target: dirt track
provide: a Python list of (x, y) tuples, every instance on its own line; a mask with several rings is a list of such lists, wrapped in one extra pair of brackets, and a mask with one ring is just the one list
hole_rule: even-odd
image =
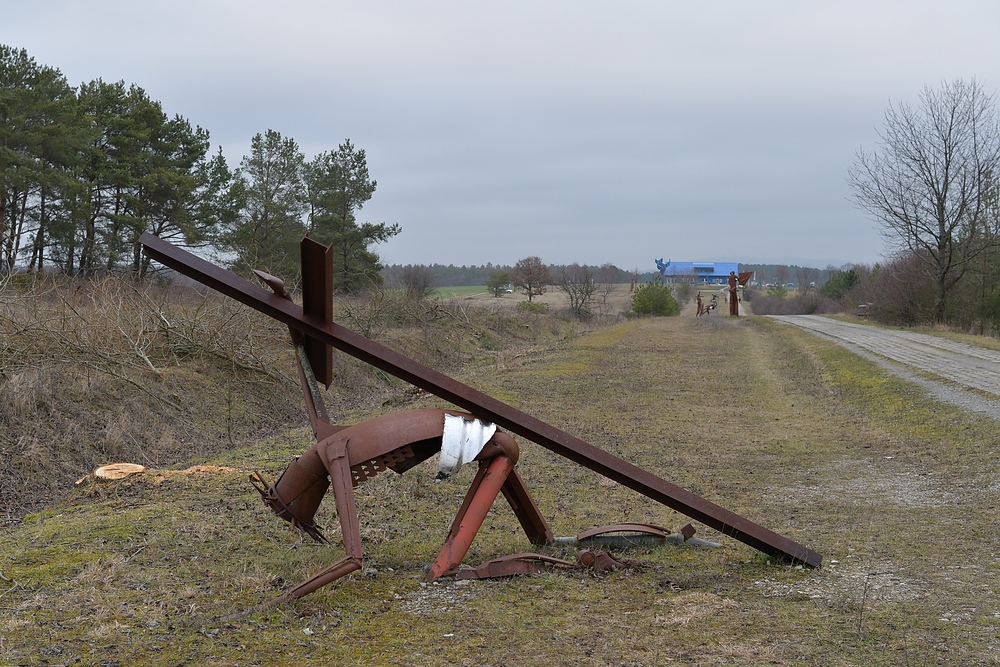
[[(1000, 352), (948, 340), (943, 338), (901, 330), (893, 330), (844, 322), (814, 315), (792, 315), (788, 316), (771, 316), (777, 321), (798, 326), (811, 332), (830, 339), (876, 362), (894, 374), (925, 387), (935, 398), (1000, 419)], [(948, 384), (918, 376), (914, 372), (926, 373), (950, 382)]]

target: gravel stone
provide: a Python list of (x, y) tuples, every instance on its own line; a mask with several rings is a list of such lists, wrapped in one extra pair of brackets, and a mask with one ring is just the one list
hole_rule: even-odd
[[(1000, 352), (923, 334), (902, 330), (892, 330), (845, 322), (815, 315), (785, 315), (769, 317), (779, 322), (797, 326), (832, 341), (873, 362), (894, 375), (922, 387), (936, 400), (954, 405), (962, 409), (1000, 420)], [(915, 371), (933, 375), (946, 381), (938, 381), (918, 375)]]

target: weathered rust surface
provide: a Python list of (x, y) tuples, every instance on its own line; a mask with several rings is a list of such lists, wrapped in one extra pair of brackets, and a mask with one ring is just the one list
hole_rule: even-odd
[(548, 565), (556, 565), (566, 567), (574, 567), (577, 563), (534, 553), (519, 553), (487, 561), (473, 568), (462, 568), (455, 573), (455, 578), (460, 580), (496, 578), (540, 573), (546, 571)]
[(593, 569), (597, 571), (608, 571), (628, 568), (633, 561), (621, 561), (604, 551), (583, 550), (577, 554), (577, 565), (579, 566)]
[(819, 567), (823, 557), (816, 552), (610, 454), (582, 440), (460, 382), (313, 313), (308, 313), (294, 303), (147, 233), (140, 239), (149, 257), (230, 297), (278, 320), (300, 333), (353, 356), (467, 410), (481, 420), (495, 423), (513, 433), (521, 436), (771, 556)]
[(425, 577), (425, 581), (433, 581), (443, 576), (454, 574), (458, 569), (493, 503), (510, 473), (514, 468), (514, 462), (505, 455), (498, 455), (481, 465), (462, 506), (457, 514), (441, 551)]
[(553, 534), (551, 530), (526, 487), (516, 468), (513, 468), (508, 476), (501, 490), (514, 512), (531, 543), (537, 545), (549, 544), (553, 542)]
[(668, 532), (663, 528), (649, 524), (625, 523), (597, 527), (584, 531), (577, 535), (576, 539), (581, 542), (590, 538), (611, 533), (626, 532), (645, 534), (663, 538), (667, 536)]
[[(332, 300), (333, 282), (333, 247), (329, 248), (307, 237), (300, 244), (302, 274), (302, 290), (303, 312), (328, 324), (333, 322), (333, 304)], [(321, 340), (307, 335), (303, 342), (305, 352), (316, 379), (328, 388), (332, 381), (332, 348)]]
[(691, 539), (695, 534), (696, 530), (691, 523), (687, 523), (679, 530), (684, 539), (687, 540)]

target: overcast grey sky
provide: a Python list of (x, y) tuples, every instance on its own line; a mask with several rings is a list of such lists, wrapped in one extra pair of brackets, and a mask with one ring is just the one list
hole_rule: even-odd
[(365, 151), (379, 190), (359, 215), (363, 221), (399, 223), (403, 233), (378, 249), (387, 263), (509, 263), (533, 254), (550, 263), (612, 263), (651, 271), (655, 257), (686, 261), (786, 262), (816, 266), (878, 261), (886, 248), (873, 223), (851, 204), (845, 178), (858, 147), (874, 148), (888, 102), (915, 102), (923, 86), (974, 76), (991, 92), (1000, 86), (1000, 3), (987, 1), (727, 2), (387, 2), (174, 0), (168, 3), (102, 0), (6, 0), (0, 23), (0, 42), (27, 50), (39, 63), (59, 68), (74, 85), (97, 78), (139, 84), (167, 110), (209, 130), (214, 147), (220, 144), (233, 167), (248, 150), (251, 136), (271, 128), (295, 139), (309, 158), (349, 138)]

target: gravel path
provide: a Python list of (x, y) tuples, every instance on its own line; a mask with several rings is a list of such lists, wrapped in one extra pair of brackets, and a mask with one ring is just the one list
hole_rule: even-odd
[[(829, 339), (878, 364), (895, 375), (924, 387), (936, 399), (1000, 420), (1000, 352), (928, 335), (902, 330), (892, 330), (844, 322), (814, 315), (791, 315), (787, 316), (769, 316), (777, 321), (797, 326)], [(917, 375), (917, 371), (927, 373), (951, 382), (945, 383)]]

